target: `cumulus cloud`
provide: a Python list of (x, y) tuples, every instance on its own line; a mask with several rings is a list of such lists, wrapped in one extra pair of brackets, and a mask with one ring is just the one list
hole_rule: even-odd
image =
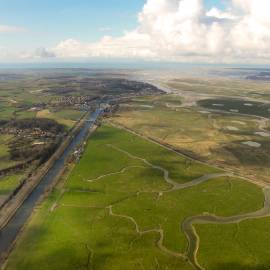
[(237, 17), (230, 12), (222, 11), (215, 7), (214, 7), (210, 9), (206, 14), (207, 17), (211, 17), (223, 20), (235, 20)]
[(124, 33), (122, 37), (114, 38), (106, 35), (100, 42), (92, 43), (85, 43), (71, 39), (60, 42), (52, 51), (59, 57), (110, 57), (158, 59), (181, 61), (234, 62), (247, 60), (252, 61), (270, 60), (270, 15), (269, 17), (270, 4), (270, 0), (232, 0), (226, 10), (221, 10), (216, 7), (206, 10), (202, 0), (148, 0), (138, 15), (138, 27), (132, 31)]
[(54, 47), (40, 52), (41, 57), (52, 56), (63, 58), (79, 57), (86, 58), (91, 57), (114, 58), (138, 58), (152, 60), (190, 61), (207, 62), (246, 62), (269, 63), (270, 59), (270, 15), (269, 17), (270, 4), (270, 0), (228, 0), (226, 9), (222, 10), (214, 6), (207, 10), (203, 0), (147, 0), (138, 15), (138, 28), (125, 32), (122, 36), (118, 37), (105, 36), (97, 42), (83, 42), (79, 40), (71, 39), (61, 41)]
[(56, 56), (61, 57), (84, 57), (82, 58), (91, 57), (107, 57), (114, 58), (112, 57), (130, 58), (151, 57), (155, 57), (156, 53), (152, 51), (152, 42), (151, 37), (147, 35), (136, 31), (126, 33), (123, 37), (118, 38), (114, 38), (109, 36), (102, 37), (104, 38), (98, 42), (94, 43), (87, 43), (76, 41), (78, 40), (70, 39), (61, 42), (52, 50)]
[(138, 15), (138, 27), (132, 31), (124, 33), (123, 36), (117, 38), (106, 36), (98, 42), (94, 43), (85, 43), (71, 39), (60, 42), (52, 51), (59, 57), (86, 57), (137, 58), (182, 61), (229, 62), (238, 62), (247, 61), (252, 62), (270, 61), (270, 15), (269, 17), (270, 4), (270, 0), (231, 0), (228, 5), (226, 10), (221, 10), (214, 6), (208, 10), (204, 6), (203, 0), (148, 0)]

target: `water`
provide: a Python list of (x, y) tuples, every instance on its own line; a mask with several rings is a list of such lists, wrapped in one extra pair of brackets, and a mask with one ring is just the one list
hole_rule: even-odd
[(247, 145), (251, 147), (260, 148), (261, 146), (261, 144), (256, 142), (250, 141), (246, 141), (248, 142), (242, 142), (242, 144)]
[(34, 190), (24, 202), (13, 217), (6, 226), (1, 230), (0, 235), (0, 256), (3, 257), (10, 248), (15, 239), (23, 226), (31, 214), (37, 202), (45, 191), (48, 186), (50, 186), (55, 178), (60, 172), (65, 165), (65, 160), (85, 138), (90, 128), (93, 126), (94, 122), (103, 111), (102, 109), (97, 109), (94, 113), (90, 115), (88, 121), (86, 121), (84, 125), (68, 147), (66, 149), (60, 158), (59, 158)]
[(246, 220), (262, 218), (270, 216), (270, 187), (266, 187), (263, 189), (265, 198), (264, 207), (254, 212), (242, 214), (234, 216), (226, 217), (221, 217), (213, 215), (208, 214), (204, 215), (200, 215), (188, 218), (184, 221), (182, 225), (182, 229), (185, 234), (187, 238), (189, 243), (188, 254), (187, 254), (190, 261), (196, 270), (203, 270), (204, 268), (200, 266), (197, 260), (197, 254), (199, 247), (199, 238), (194, 228), (194, 224), (229, 224), (238, 223)]

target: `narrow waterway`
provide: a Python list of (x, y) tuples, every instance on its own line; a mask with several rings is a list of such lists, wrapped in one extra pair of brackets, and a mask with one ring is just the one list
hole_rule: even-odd
[(198, 270), (205, 270), (199, 264), (197, 260), (197, 254), (199, 247), (199, 237), (196, 232), (194, 225), (199, 224), (226, 224), (239, 223), (239, 222), (251, 219), (257, 219), (266, 217), (270, 217), (270, 187), (265, 187), (263, 191), (264, 191), (265, 200), (264, 207), (254, 212), (234, 216), (226, 217), (221, 217), (213, 215), (200, 215), (192, 217), (186, 219), (182, 225), (182, 230), (185, 234), (188, 240), (189, 244), (188, 253), (188, 257), (193, 266)]
[(0, 232), (0, 257), (3, 257), (9, 249), (16, 238), (21, 229), (31, 214), (37, 202), (45, 191), (48, 186), (50, 186), (55, 178), (60, 172), (65, 165), (65, 160), (85, 138), (89, 130), (93, 125), (96, 119), (102, 114), (103, 110), (98, 108), (94, 113), (90, 114), (84, 125), (79, 132), (74, 138), (70, 144), (65, 150), (61, 157), (56, 161), (52, 167), (37, 186), (34, 190), (24, 202), (13, 217), (9, 222)]

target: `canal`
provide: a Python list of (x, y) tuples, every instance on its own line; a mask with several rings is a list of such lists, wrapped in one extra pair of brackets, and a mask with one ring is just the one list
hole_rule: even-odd
[(9, 222), (0, 232), (0, 257), (3, 257), (5, 253), (9, 250), (21, 229), (27, 221), (31, 214), (36, 204), (46, 190), (48, 186), (52, 184), (55, 178), (61, 171), (65, 165), (65, 161), (68, 156), (72, 153), (79, 144), (81, 144), (87, 135), (90, 128), (93, 127), (94, 123), (104, 110), (98, 109), (90, 115), (79, 132), (74, 138), (70, 144), (65, 150), (61, 156), (54, 164), (33, 191), (23, 203)]

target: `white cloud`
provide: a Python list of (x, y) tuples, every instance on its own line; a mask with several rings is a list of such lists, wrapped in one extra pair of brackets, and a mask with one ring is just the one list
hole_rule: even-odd
[(126, 33), (121, 37), (115, 38), (107, 36), (98, 42), (94, 43), (84, 43), (73, 39), (60, 42), (56, 47), (52, 49), (56, 56), (63, 57), (109, 57), (159, 59), (179, 61), (231, 62), (252, 62), (270, 61), (270, 15), (269, 17), (270, 4), (270, 0), (231, 0), (230, 4), (226, 10), (219, 10), (216, 6), (206, 11), (202, 0), (148, 0), (138, 15), (138, 28)]
[(211, 8), (206, 14), (206, 16), (215, 18), (220, 19), (236, 20), (238, 18), (230, 12), (222, 11), (215, 7)]
[(70, 39), (61, 41), (53, 48), (45, 50), (41, 55), (45, 57), (48, 55), (63, 58), (81, 57), (84, 58), (91, 57), (114, 58), (139, 58), (153, 60), (191, 61), (216, 62), (245, 62), (270, 63), (270, 0), (228, 0), (228, 4), (225, 11), (213, 6), (208, 10), (205, 8), (203, 0), (147, 0), (138, 16), (138, 27), (125, 33), (119, 37), (104, 36), (99, 42), (83, 42), (79, 40)]
[(105, 36), (102, 40), (96, 43), (86, 43), (77, 41), (73, 39), (69, 39), (61, 42), (52, 50), (56, 56), (61, 57), (112, 57), (130, 58), (147, 57), (156, 56), (151, 49), (152, 45), (152, 41), (148, 35), (141, 34), (136, 31), (126, 33), (123, 37), (117, 38), (113, 38), (109, 36)]

